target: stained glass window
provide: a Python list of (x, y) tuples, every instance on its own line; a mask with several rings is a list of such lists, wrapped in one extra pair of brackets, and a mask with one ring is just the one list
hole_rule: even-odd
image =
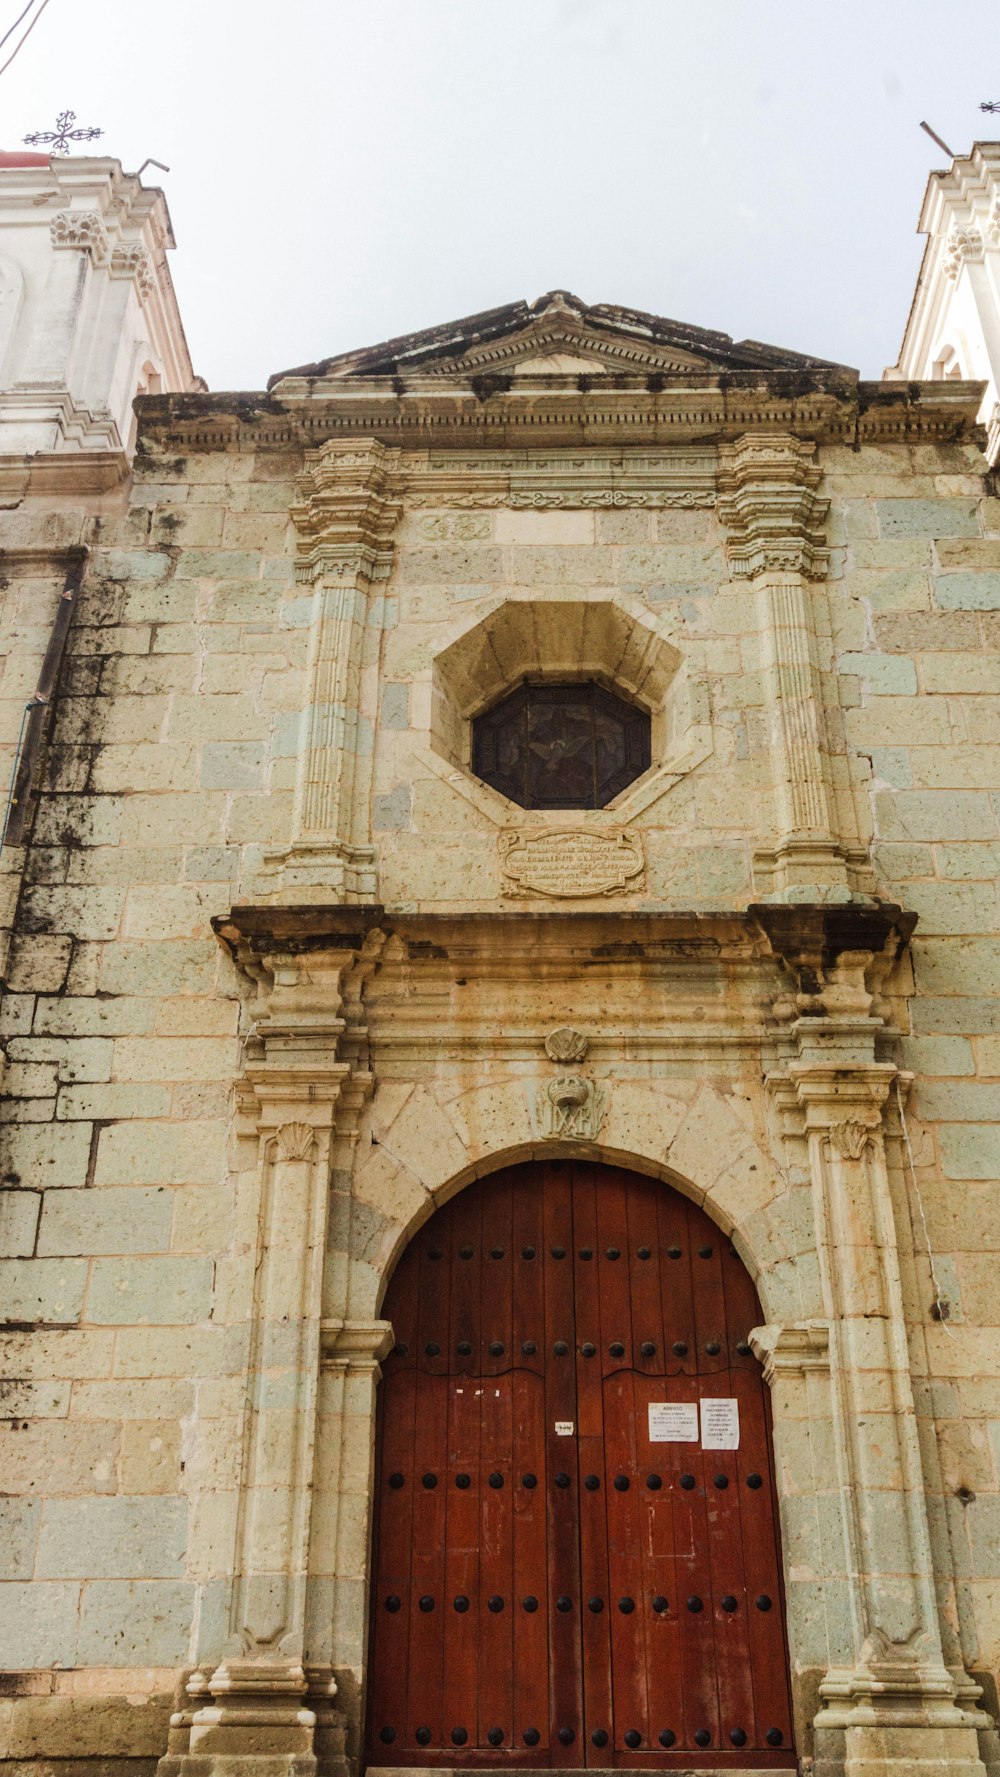
[(604, 807), (647, 768), (650, 762), (650, 718), (645, 712), (590, 681), (570, 684), (523, 684), (473, 723), (473, 769), (476, 775), (522, 807), (542, 809)]

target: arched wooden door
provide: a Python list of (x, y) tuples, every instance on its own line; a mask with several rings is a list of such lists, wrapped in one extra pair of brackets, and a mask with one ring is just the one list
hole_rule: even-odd
[(568, 1160), (514, 1166), (469, 1186), (427, 1221), (396, 1269), (383, 1310), (397, 1337), (380, 1390), (368, 1715), (369, 1765), (600, 1767), (788, 1767), (794, 1762), (767, 1389), (746, 1337), (762, 1317), (750, 1276), (715, 1223), (678, 1193), (644, 1176)]

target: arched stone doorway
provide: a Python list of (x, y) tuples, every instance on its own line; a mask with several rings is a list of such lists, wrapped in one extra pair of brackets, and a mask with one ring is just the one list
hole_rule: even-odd
[(369, 1765), (701, 1768), (794, 1766), (768, 1394), (747, 1334), (762, 1317), (751, 1279), (719, 1227), (679, 1193), (645, 1176), (580, 1160), (514, 1165), (467, 1187), (430, 1218), (400, 1260), (384, 1305), (397, 1342), (384, 1367), (378, 1417), (367, 1753)]

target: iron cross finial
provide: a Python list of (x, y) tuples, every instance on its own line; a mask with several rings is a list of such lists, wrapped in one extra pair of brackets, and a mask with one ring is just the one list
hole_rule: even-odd
[(981, 111), (991, 113), (1000, 112), (1000, 101), (994, 101), (992, 102), (982, 102), (979, 107)]
[(71, 144), (80, 141), (90, 141), (102, 136), (104, 132), (100, 128), (90, 127), (75, 129), (71, 128), (77, 116), (72, 110), (66, 110), (57, 115), (55, 131), (37, 132), (27, 135), (23, 139), (24, 145), (37, 146), (51, 143), (51, 150), (53, 154), (65, 155), (71, 153)]

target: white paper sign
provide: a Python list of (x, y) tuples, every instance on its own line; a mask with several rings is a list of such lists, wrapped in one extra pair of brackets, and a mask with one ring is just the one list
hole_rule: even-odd
[(558, 1436), (572, 1436), (574, 1432), (574, 1422), (564, 1421), (557, 1421), (555, 1424), (555, 1434)]
[(648, 1403), (649, 1442), (698, 1442), (698, 1403)]
[(701, 1403), (701, 1447), (708, 1450), (737, 1450), (740, 1442), (738, 1400), (734, 1398), (702, 1398)]

